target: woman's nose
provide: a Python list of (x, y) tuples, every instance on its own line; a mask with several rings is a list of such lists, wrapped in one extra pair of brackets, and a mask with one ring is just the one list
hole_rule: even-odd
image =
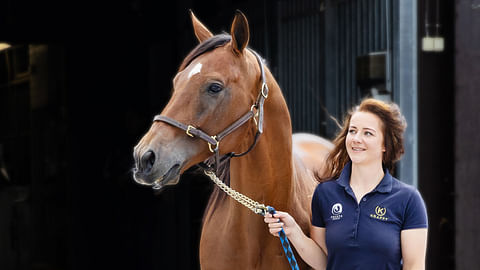
[(353, 138), (354, 141), (356, 142), (360, 142), (361, 140), (361, 134), (360, 133), (356, 133)]

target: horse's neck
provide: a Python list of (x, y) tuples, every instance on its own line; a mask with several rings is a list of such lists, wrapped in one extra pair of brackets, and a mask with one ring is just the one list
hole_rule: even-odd
[(292, 176), (293, 172), (292, 165), (292, 135), (290, 117), (285, 101), (276, 82), (271, 86), (269, 97), (265, 102), (264, 131), (253, 151), (241, 158), (232, 160), (230, 171), (231, 175), (230, 183), (233, 188), (242, 193), (260, 202), (271, 205), (280, 209), (285, 209), (289, 201), (292, 194)]

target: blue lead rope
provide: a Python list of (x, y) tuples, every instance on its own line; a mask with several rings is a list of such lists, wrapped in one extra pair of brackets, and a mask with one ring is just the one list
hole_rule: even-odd
[[(297, 262), (293, 253), (289, 242), (283, 229), (283, 227), (279, 233), (278, 232), (280, 240), (286, 256), (290, 265), (292, 270), (299, 270), (299, 268)], [(267, 206), (268, 212), (273, 216), (276, 212), (276, 211), (273, 207), (269, 206)]]

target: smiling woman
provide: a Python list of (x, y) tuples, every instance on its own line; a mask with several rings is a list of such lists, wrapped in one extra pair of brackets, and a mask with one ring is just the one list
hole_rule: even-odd
[(351, 132), (356, 133), (355, 127), (351, 127), (352, 117), (354, 121), (359, 121), (363, 125), (377, 126), (375, 132), (377, 136), (383, 137), (383, 145), (384, 151), (382, 157), (382, 163), (385, 168), (390, 170), (390, 172), (394, 173), (394, 164), (400, 159), (404, 152), (403, 137), (407, 124), (404, 117), (401, 113), (398, 105), (394, 103), (388, 104), (378, 100), (372, 99), (366, 99), (348, 112), (344, 119), (344, 124), (334, 141), (335, 148), (329, 157), (330, 161), (326, 165), (330, 167), (326, 170), (332, 174), (324, 176), (323, 179), (338, 178), (343, 168), (350, 159), (345, 145), (348, 136)]
[(403, 133), (406, 127), (406, 123), (396, 104), (389, 104), (373, 99), (366, 99), (347, 113), (341, 130), (334, 141), (335, 147), (327, 157), (327, 172), (316, 189), (312, 201), (312, 226), (310, 238), (306, 236), (300, 231), (294, 219), (287, 212), (280, 212), (274, 216), (266, 215), (265, 222), (269, 224), (270, 232), (275, 236), (282, 226), (301, 256), (309, 265), (316, 269), (424, 269), (425, 263), (427, 232), (427, 220), (426, 209), (422, 198), (416, 189), (397, 180), (390, 173), (394, 168), (394, 163), (399, 160), (404, 151), (403, 144)]

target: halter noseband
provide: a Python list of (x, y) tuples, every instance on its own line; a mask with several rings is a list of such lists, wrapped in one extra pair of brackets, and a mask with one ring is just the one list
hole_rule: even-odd
[[(245, 155), (253, 149), (257, 142), (260, 134), (263, 133), (263, 118), (264, 114), (263, 105), (265, 100), (268, 96), (268, 92), (269, 90), (266, 81), (264, 65), (260, 56), (254, 51), (250, 49), (250, 50), (255, 56), (260, 67), (262, 84), (260, 92), (255, 103), (251, 106), (250, 110), (232, 124), (216, 135), (212, 136), (197, 128), (192, 125), (187, 125), (177, 121), (169, 117), (161, 115), (157, 115), (154, 117), (154, 121), (161, 121), (183, 130), (189, 137), (199, 137), (208, 143), (209, 149), (215, 156), (215, 166), (214, 171), (218, 170), (220, 161), (219, 152), (219, 146), (222, 139), (253, 118), (258, 130), (255, 135), (254, 141), (246, 151), (240, 154), (230, 153), (226, 155), (229, 157), (239, 157)], [(256, 112), (253, 112), (255, 108)]]

